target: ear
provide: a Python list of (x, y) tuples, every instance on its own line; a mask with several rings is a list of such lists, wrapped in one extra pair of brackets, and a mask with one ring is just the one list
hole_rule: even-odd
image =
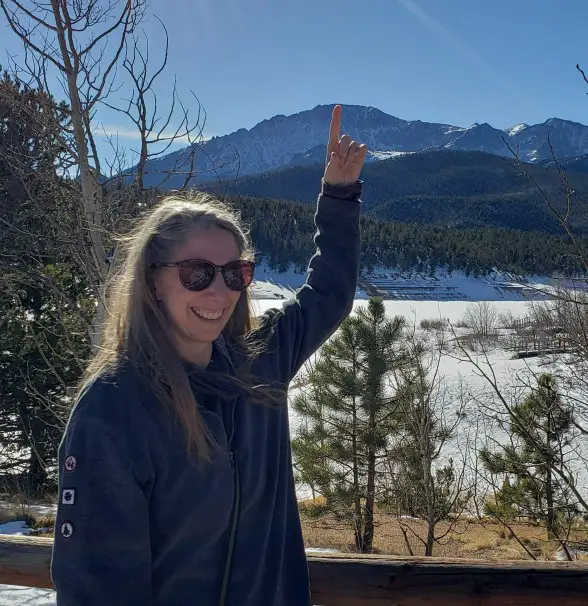
[(149, 289), (152, 293), (158, 303), (162, 300), (158, 293), (161, 291), (161, 285), (158, 286), (158, 282), (161, 281), (157, 279), (157, 275), (153, 272), (148, 275), (147, 281), (147, 285)]

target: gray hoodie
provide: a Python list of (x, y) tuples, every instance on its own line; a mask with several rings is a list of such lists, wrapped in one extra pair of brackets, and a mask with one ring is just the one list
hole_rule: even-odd
[[(210, 432), (218, 444), (210, 464), (202, 466), (187, 456), (185, 434), (132, 369), (123, 365), (111, 374), (94, 382), (73, 409), (59, 451), (59, 499), (52, 566), (58, 606), (310, 606), (308, 572), (294, 483), (286, 397), (275, 406), (255, 404), (236, 393), (220, 398), (207, 392), (205, 384), (193, 385), (198, 406)], [(250, 372), (264, 381), (287, 386), (302, 365), (336, 329), (352, 308), (359, 270), (359, 200), (361, 182), (346, 188), (334, 188), (324, 184), (315, 215), (317, 252), (310, 261), (307, 282), (283, 308), (266, 312), (263, 325), (272, 327), (267, 348), (254, 362)], [(233, 349), (222, 336), (214, 344), (210, 372), (234, 373), (239, 361)]]

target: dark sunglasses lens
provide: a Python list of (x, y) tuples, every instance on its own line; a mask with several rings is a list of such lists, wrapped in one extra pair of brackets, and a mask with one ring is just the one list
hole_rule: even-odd
[(194, 291), (200, 291), (205, 289), (213, 282), (215, 275), (215, 269), (213, 265), (200, 261), (189, 261), (179, 266), (180, 276), (181, 281), (185, 288)]
[(241, 291), (249, 287), (253, 279), (254, 269), (254, 263), (250, 261), (242, 260), (225, 265), (223, 271), (225, 282), (228, 288), (237, 291)]

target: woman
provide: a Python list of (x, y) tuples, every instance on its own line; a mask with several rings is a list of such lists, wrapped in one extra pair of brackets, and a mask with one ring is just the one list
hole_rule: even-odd
[(52, 567), (58, 606), (218, 606), (308, 606), (310, 602), (308, 574), (292, 470), (286, 391), (291, 378), (351, 311), (358, 275), (360, 174), (367, 148), (340, 136), (341, 106), (333, 110), (328, 147), (328, 160), (316, 214), (318, 250), (310, 262), (307, 282), (281, 310), (270, 310), (252, 327), (247, 290), (254, 272), (248, 241), (235, 216), (215, 202), (164, 199), (127, 240), (127, 253), (119, 273), (113, 280), (108, 317), (98, 352), (90, 364), (59, 450), (59, 500)]

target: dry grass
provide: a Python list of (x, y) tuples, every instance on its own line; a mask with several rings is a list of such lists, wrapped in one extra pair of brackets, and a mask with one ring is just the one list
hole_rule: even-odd
[[(519, 541), (538, 559), (552, 559), (560, 545), (548, 541), (544, 528), (528, 524), (513, 524), (512, 528), (518, 537), (518, 542), (502, 524), (472, 520), (461, 520), (452, 527), (446, 521), (437, 525), (436, 536), (446, 534), (434, 547), (433, 556), (441, 557), (489, 560), (522, 560), (530, 557)], [(403, 556), (410, 555), (402, 529), (404, 527), (410, 547), (414, 555), (424, 555), (424, 546), (418, 537), (426, 538), (426, 523), (422, 520), (399, 518), (382, 513), (376, 513), (375, 520), (376, 525), (374, 545), (374, 553)], [(309, 547), (333, 549), (345, 553), (355, 553), (353, 532), (349, 527), (339, 522), (331, 515), (325, 515), (317, 519), (311, 519), (303, 510), (301, 515), (305, 545)], [(55, 520), (54, 516), (35, 516), (28, 507), (16, 503), (0, 507), (0, 524), (23, 519), (36, 536), (53, 537)], [(588, 542), (588, 529), (584, 528), (571, 538), (578, 541)], [(580, 556), (580, 560), (588, 560), (588, 556)], [(305, 502), (306, 508), (313, 503)]]
[(36, 536), (54, 536), (55, 517), (45, 515), (37, 516), (26, 504), (20, 504), (15, 503), (0, 506), (0, 524), (3, 524), (15, 521), (21, 521), (25, 522), (27, 526), (33, 530), (32, 534)]
[(8, 523), (13, 521), (22, 520), (22, 517), (16, 509), (11, 507), (10, 508), (6, 507), (0, 507), (0, 524)]
[[(440, 557), (491, 560), (522, 560), (531, 558), (520, 543), (501, 524), (471, 520), (462, 520), (451, 529), (449, 523), (438, 523), (436, 532), (437, 536), (448, 534), (434, 545), (433, 556)], [(426, 524), (423, 520), (401, 519), (383, 514), (376, 514), (376, 526), (373, 551), (380, 554), (406, 556), (410, 555), (402, 529), (404, 527), (412, 551), (415, 556), (424, 554), (424, 544), (418, 537), (426, 538)], [(302, 514), (302, 524), (306, 547), (329, 548), (346, 553), (355, 553), (353, 531), (328, 515), (318, 520), (313, 520)], [(537, 559), (552, 559), (560, 545), (547, 541), (545, 529), (529, 524), (516, 524), (511, 527), (519, 539)], [(577, 533), (576, 540), (587, 540), (588, 534), (585, 530)]]
[(435, 330), (437, 331), (446, 328), (449, 322), (445, 319), (437, 318), (424, 318), (420, 323), (420, 327), (421, 329), (430, 331)]
[(55, 518), (52, 516), (40, 516), (42, 517), (35, 518), (33, 523), (30, 527), (36, 530), (32, 533), (36, 536), (47, 537), (54, 537), (54, 532)]

